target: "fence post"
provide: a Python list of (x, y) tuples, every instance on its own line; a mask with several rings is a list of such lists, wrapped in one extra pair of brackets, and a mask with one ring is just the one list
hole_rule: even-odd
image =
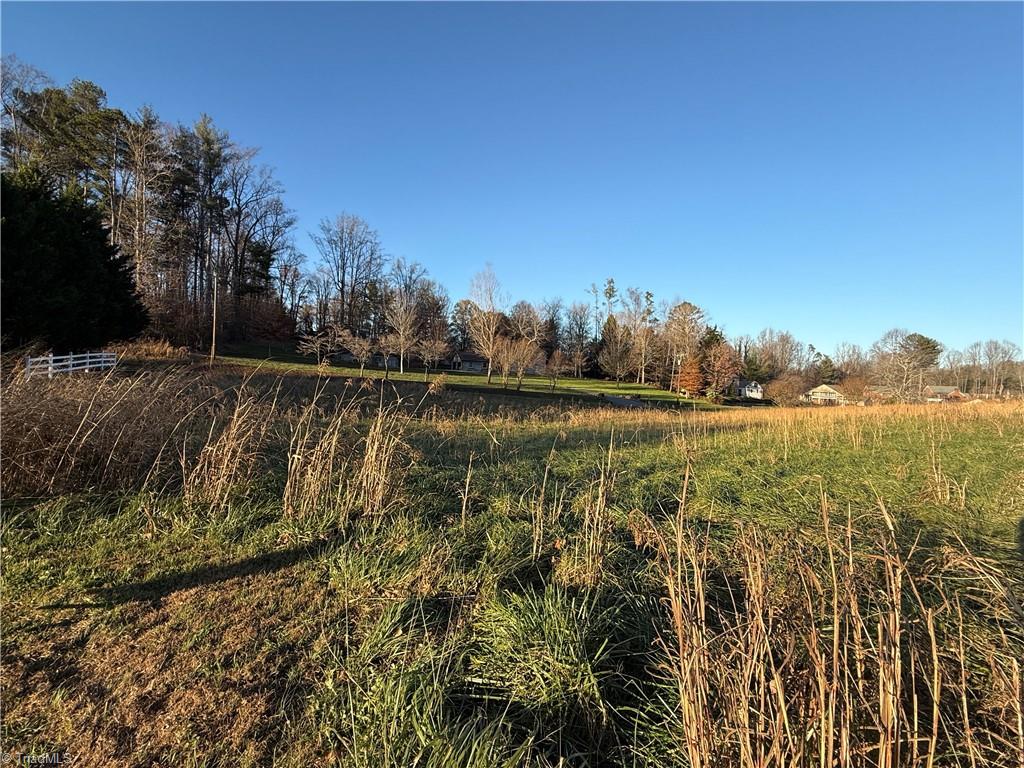
[(51, 350), (48, 356), (48, 378), (52, 379), (53, 375), (53, 358), (54, 356)]

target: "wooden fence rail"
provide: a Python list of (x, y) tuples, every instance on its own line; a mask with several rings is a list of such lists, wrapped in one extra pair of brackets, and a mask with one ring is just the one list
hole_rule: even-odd
[(117, 363), (117, 354), (113, 352), (88, 352), (69, 355), (50, 355), (38, 357), (26, 357), (24, 370), (26, 378), (30, 377), (35, 373), (45, 373), (50, 378), (57, 374), (81, 371), (86, 372), (113, 368)]

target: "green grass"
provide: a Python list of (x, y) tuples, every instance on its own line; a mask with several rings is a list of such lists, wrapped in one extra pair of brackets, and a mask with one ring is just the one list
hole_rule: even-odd
[[(661, 567), (636, 522), (640, 513), (665, 531), (675, 513), (687, 464), (691, 479), (686, 514), (694, 530), (705, 532), (725, 563), (746, 525), (779, 548), (772, 565), (784, 579), (797, 552), (818, 553), (806, 561), (820, 568), (822, 492), (839, 527), (849, 518), (864, 541), (885, 528), (880, 499), (895, 521), (899, 545), (912, 557), (937, 556), (961, 540), (987, 559), (1011, 592), (1021, 597), (1024, 556), (1024, 424), (1019, 410), (868, 412), (727, 412), (700, 414), (565, 411), (529, 420), (490, 417), (403, 421), (401, 482), (392, 503), (379, 515), (288, 518), (281, 506), (287, 413), (262, 448), (259, 481), (236, 489), (226, 509), (188, 506), (177, 493), (87, 488), (51, 498), (5, 499), (3, 524), (4, 748), (77, 753), (86, 764), (434, 766), (684, 765), (676, 691), (660, 639), (668, 632)], [(962, 599), (973, 608), (974, 637), (1001, 630), (1016, 642), (1011, 618), (988, 614), (969, 579)], [(986, 691), (990, 665), (978, 663), (971, 685)], [(599, 558), (586, 558), (594, 526), (600, 529)]]
[[(653, 404), (706, 410), (718, 407), (706, 401), (687, 399), (653, 385), (588, 378), (578, 379), (568, 376), (560, 377), (553, 389), (549, 378), (538, 376), (525, 376), (520, 389), (513, 376), (503, 387), (500, 375), (495, 372), (489, 385), (485, 374), (470, 372), (445, 370), (428, 372), (425, 380), (431, 381), (443, 375), (446, 386), (466, 391), (488, 393), (495, 390), (526, 395), (549, 395), (568, 396), (591, 402), (604, 395), (636, 399)], [(310, 357), (301, 355), (288, 345), (277, 343), (268, 344), (248, 343), (224, 346), (225, 353), (216, 358), (222, 364), (248, 366), (258, 365), (265, 370), (286, 373), (306, 372), (315, 373), (318, 365)], [(358, 366), (331, 364), (328, 369), (331, 375), (356, 378), (361, 376), (376, 379), (385, 378), (384, 369), (367, 367), (361, 373)], [(396, 369), (386, 373), (390, 380), (406, 382), (424, 382), (425, 378), (423, 368), (399, 373)]]

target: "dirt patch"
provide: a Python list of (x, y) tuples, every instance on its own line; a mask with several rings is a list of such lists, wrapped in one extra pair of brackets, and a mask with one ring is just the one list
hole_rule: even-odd
[(76, 610), (78, 618), (28, 624), (4, 644), (5, 748), (16, 751), (67, 750), (84, 765), (178, 765), (197, 758), (214, 764), (251, 765), (269, 764), (287, 729), (301, 715), (309, 683), (307, 655), (315, 640), (326, 588), (288, 573), (270, 573), (178, 591), (155, 603), (130, 603), (114, 609)]

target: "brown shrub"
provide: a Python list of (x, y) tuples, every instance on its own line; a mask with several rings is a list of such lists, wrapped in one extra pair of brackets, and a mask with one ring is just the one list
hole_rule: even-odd
[(117, 353), (119, 359), (134, 360), (189, 360), (189, 349), (184, 346), (174, 346), (165, 339), (139, 339), (109, 346), (107, 350)]

